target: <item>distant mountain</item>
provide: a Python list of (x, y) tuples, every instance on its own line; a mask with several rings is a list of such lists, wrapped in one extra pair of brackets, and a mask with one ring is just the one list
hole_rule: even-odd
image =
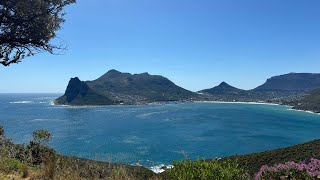
[(225, 82), (220, 83), (219, 85), (212, 88), (199, 91), (200, 93), (215, 94), (220, 94), (218, 95), (225, 94), (238, 94), (246, 92), (244, 91), (246, 90), (242, 90), (234, 87), (230, 85)]
[(310, 73), (291, 73), (282, 75), (279, 76), (275, 76), (269, 79), (262, 85), (254, 89), (253, 91), (307, 91), (312, 90), (318, 88), (320, 88), (320, 74)]
[(63, 96), (55, 100), (55, 104), (74, 105), (110, 105), (115, 103), (110, 99), (97, 93), (88, 86), (85, 82), (81, 81), (76, 77), (77, 78), (73, 78), (70, 80), (65, 93)]
[[(176, 85), (165, 77), (156, 75), (151, 75), (147, 73), (137, 74), (123, 73), (115, 70), (111, 70), (95, 80), (83, 82), (72, 79), (69, 83), (68, 87), (64, 96), (56, 100), (56, 104), (70, 104), (68, 100), (76, 98), (75, 103), (70, 105), (80, 105), (84, 104), (93, 105), (116, 104), (139, 104), (164, 101), (177, 101), (190, 100), (198, 95), (190, 91), (184, 89)], [(88, 91), (90, 96), (83, 95), (82, 91)], [(99, 96), (102, 100), (98, 100)]]
[(314, 112), (320, 113), (320, 89), (316, 89), (312, 91), (311, 92), (311, 93), (306, 95), (297, 101), (294, 107), (294, 109), (305, 110), (311, 111)]

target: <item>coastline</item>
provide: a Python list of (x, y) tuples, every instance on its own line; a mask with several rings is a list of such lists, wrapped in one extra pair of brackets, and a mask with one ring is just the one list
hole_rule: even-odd
[(135, 104), (123, 104), (103, 105), (65, 105), (55, 104), (53, 100), (48, 103), (52, 106), (64, 107), (73, 108), (86, 108), (103, 107), (107, 107), (112, 106), (110, 107), (118, 106), (116, 107), (127, 106), (140, 106), (159, 105), (171, 104), (186, 103), (186, 102), (193, 103), (207, 103), (226, 104), (242, 104), (257, 105), (261, 105), (280, 106), (284, 106), (288, 108), (287, 110), (293, 111), (304, 112), (306, 113), (320, 115), (320, 113), (315, 112), (308, 110), (304, 110), (294, 109), (294, 106), (287, 105), (283, 104), (272, 103), (262, 102), (255, 102), (235, 101), (236, 102), (228, 101), (186, 101), (162, 102), (158, 102)]
[(193, 102), (202, 103), (215, 103), (219, 104), (217, 103), (224, 104), (247, 104), (262, 105), (271, 105), (278, 106), (282, 104), (279, 104), (274, 103), (258, 102), (252, 102), (236, 101), (235, 102), (229, 101), (195, 101)]
[(308, 113), (311, 114), (320, 115), (320, 113), (315, 112), (308, 110), (306, 110), (294, 109), (294, 106), (287, 105), (283, 104), (270, 103), (256, 102), (242, 102), (238, 101), (240, 102), (223, 101), (195, 101), (193, 102), (202, 103), (215, 103), (219, 104), (217, 103), (224, 104), (244, 104), (261, 105), (265, 105), (280, 106), (284, 106), (288, 108), (287, 110), (291, 111), (295, 111)]

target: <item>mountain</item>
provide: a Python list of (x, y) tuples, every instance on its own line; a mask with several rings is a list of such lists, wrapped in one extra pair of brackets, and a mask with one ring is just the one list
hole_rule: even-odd
[(262, 85), (254, 89), (253, 91), (307, 91), (312, 90), (318, 88), (320, 88), (320, 74), (316, 73), (288, 73), (290, 74), (286, 74), (272, 77), (269, 79)]
[[(171, 81), (163, 76), (151, 75), (147, 73), (137, 74), (123, 73), (115, 70), (111, 70), (95, 80), (83, 82), (78, 79), (71, 79), (67, 88), (65, 95), (56, 100), (56, 104), (70, 104), (70, 102), (75, 102), (70, 105), (97, 105), (120, 104), (139, 104), (166, 101), (177, 101), (190, 100), (198, 96), (197, 94), (182, 88), (176, 85)], [(75, 100), (70, 101), (71, 99)]]
[(73, 78), (70, 80), (64, 95), (61, 97), (55, 100), (55, 104), (74, 105), (110, 105), (115, 103), (110, 99), (97, 93), (88, 86), (85, 82), (81, 81), (76, 77), (77, 78)]
[(245, 92), (245, 90), (242, 90), (234, 87), (230, 85), (225, 82), (220, 83), (218, 86), (216, 86), (210, 89), (207, 89), (199, 91), (200, 93), (215, 94), (240, 94)]
[(307, 94), (303, 97), (297, 101), (293, 108), (295, 109), (302, 110), (306, 110), (314, 112), (320, 113), (320, 89), (316, 89)]

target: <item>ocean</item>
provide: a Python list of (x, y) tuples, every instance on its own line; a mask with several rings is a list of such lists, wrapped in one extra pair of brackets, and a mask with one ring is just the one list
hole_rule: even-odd
[(46, 128), (53, 134), (53, 138), (49, 145), (64, 155), (69, 155), (92, 159), (117, 163), (135, 164), (137, 163), (156, 171), (162, 166), (172, 164), (172, 161), (188, 158), (192, 159), (213, 158), (237, 154), (243, 154), (264, 151), (292, 145), (320, 138), (320, 115), (290, 110), (289, 107), (277, 105), (226, 103), (207, 103), (203, 102), (133, 106), (94, 106), (82, 107), (56, 106), (52, 104), (53, 100), (62, 94), (0, 94), (0, 124), (5, 127), (6, 136), (11, 138), (16, 143), (28, 143), (32, 138), (32, 132), (36, 129)]

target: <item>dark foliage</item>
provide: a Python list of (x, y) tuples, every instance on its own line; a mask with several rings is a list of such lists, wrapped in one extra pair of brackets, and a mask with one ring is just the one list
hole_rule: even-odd
[(50, 40), (56, 37), (56, 31), (61, 28), (61, 23), (64, 22), (64, 15), (63, 8), (68, 5), (75, 2), (75, 0), (1, 0), (0, 3), (0, 64), (7, 66), (11, 64), (20, 62), (24, 58), (39, 52), (45, 51), (54, 54), (55, 50), (60, 49), (64, 49), (63, 45), (55, 45), (50, 43)]

